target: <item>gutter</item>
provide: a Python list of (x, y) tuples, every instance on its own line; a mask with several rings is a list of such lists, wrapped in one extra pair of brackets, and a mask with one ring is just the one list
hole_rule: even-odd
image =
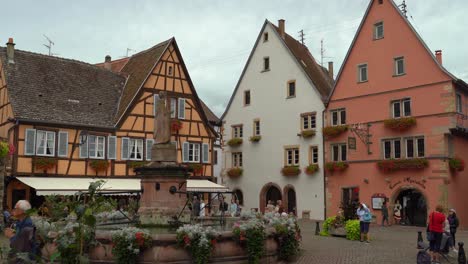
[(71, 125), (74, 129), (79, 128), (89, 130), (95, 130), (114, 132), (116, 129), (115, 127), (101, 126), (85, 125), (77, 123), (63, 122), (45, 121), (37, 120), (22, 118), (16, 118), (16, 124), (22, 123), (23, 124), (29, 124), (52, 125), (57, 127), (66, 128), (70, 128)]

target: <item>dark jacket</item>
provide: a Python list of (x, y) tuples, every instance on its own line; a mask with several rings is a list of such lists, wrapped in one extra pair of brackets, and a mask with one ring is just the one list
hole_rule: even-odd
[(8, 263), (26, 263), (21, 260), (16, 259), (16, 253), (28, 253), (30, 259), (35, 259), (38, 250), (38, 246), (35, 240), (35, 233), (36, 229), (32, 221), (28, 216), (24, 220), (20, 221), (16, 224), (15, 232), (14, 236), (10, 238), (10, 246), (11, 250), (9, 254), (9, 259)]
[(447, 219), (448, 219), (450, 225), (450, 229), (452, 233), (456, 233), (455, 232), (459, 225), (459, 220), (457, 216), (455, 215), (457, 214), (451, 214), (453, 215), (449, 215)]

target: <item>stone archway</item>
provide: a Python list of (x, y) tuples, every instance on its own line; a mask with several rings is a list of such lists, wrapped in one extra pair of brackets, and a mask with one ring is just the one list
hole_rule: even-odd
[(283, 200), (282, 198), (281, 189), (279, 185), (275, 183), (270, 182), (270, 183), (265, 184), (260, 193), (260, 206), (259, 211), (260, 211), (265, 214), (265, 210), (267, 203), (268, 200), (275, 200), (274, 203), (277, 200)]
[(429, 205), (428, 200), (425, 194), (418, 188), (414, 186), (407, 185), (401, 187), (393, 193), (390, 200), (391, 208), (392, 209), (389, 213), (389, 217), (393, 218), (394, 209), (397, 202), (401, 205), (401, 224), (405, 225), (416, 226), (426, 226)]
[(283, 200), (285, 211), (285, 212), (289, 213), (293, 212), (295, 216), (297, 213), (297, 198), (294, 186), (293, 186), (289, 184), (288, 185), (284, 187), (283, 198), (284, 196)]

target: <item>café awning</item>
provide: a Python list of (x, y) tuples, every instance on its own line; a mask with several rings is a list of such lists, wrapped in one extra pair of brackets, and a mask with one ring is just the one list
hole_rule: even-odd
[(141, 191), (140, 179), (137, 178), (133, 179), (100, 178), (80, 178), (66, 177), (58, 178), (36, 177), (15, 177), (20, 181), (36, 190), (36, 195), (40, 196), (53, 195), (73, 195), (79, 192), (87, 192), (90, 183), (100, 180), (104, 180), (105, 182), (100, 193), (111, 195), (129, 195), (136, 194)]
[(191, 179), (187, 180), (187, 192), (195, 192), (216, 193), (229, 193), (231, 192), (228, 187), (221, 185), (215, 183), (207, 180), (189, 180)]

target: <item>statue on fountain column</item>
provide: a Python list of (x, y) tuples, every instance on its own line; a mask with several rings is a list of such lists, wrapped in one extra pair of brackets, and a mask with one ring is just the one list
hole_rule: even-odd
[(155, 142), (154, 144), (165, 144), (170, 142), (171, 136), (170, 115), (171, 117), (170, 109), (167, 104), (167, 99), (166, 92), (163, 91), (159, 93), (159, 97), (156, 101), (156, 110), (154, 122), (154, 131), (153, 135)]

